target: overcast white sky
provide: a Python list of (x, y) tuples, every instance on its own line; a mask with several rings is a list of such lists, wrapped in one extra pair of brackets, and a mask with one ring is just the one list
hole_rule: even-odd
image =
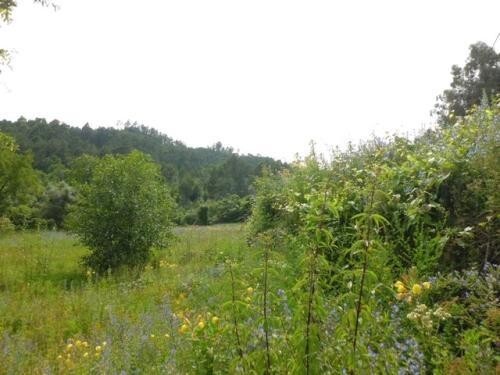
[(393, 1), (195, 0), (56, 0), (61, 7), (57, 12), (22, 0), (11, 24), (0, 28), (0, 46), (16, 49), (11, 68), (0, 75), (0, 118), (15, 120), (19, 117), (58, 119), (71, 125), (112, 126), (119, 121), (136, 121), (155, 128), (191, 146), (207, 146), (219, 141), (244, 153), (257, 153), (287, 160), (293, 159), (295, 153), (307, 154), (309, 141), (314, 140), (321, 149), (368, 137), (373, 132), (382, 136), (387, 131), (409, 133), (431, 124), (429, 113), (438, 94), (449, 85), (451, 64), (464, 64), (469, 45), (479, 40), (491, 44), (500, 30), (500, 1)]

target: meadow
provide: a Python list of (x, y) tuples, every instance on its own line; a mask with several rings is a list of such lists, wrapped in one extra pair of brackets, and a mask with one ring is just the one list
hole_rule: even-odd
[[(445, 277), (419, 283), (424, 290), (406, 289), (397, 281), (393, 290), (372, 291), (363, 308), (367, 314), (361, 316), (357, 365), (350, 371), (353, 314), (356, 305), (345, 295), (318, 289), (313, 306), (315, 321), (308, 324), (307, 302), (311, 293), (306, 278), (301, 276), (306, 265), (298, 253), (277, 244), (269, 248), (267, 240), (252, 241), (245, 226), (237, 224), (203, 227), (183, 227), (174, 229), (176, 238), (168, 248), (155, 250), (153, 258), (142, 273), (127, 270), (111, 275), (99, 276), (81, 265), (81, 258), (88, 251), (72, 236), (63, 232), (14, 232), (0, 236), (0, 374), (152, 374), (305, 373), (306, 329), (311, 328), (309, 373), (388, 373), (409, 374), (425, 372), (426, 341), (431, 347), (431, 359), (441, 350), (452, 364), (439, 373), (461, 374), (476, 373), (495, 373), (494, 355), (486, 338), (479, 330), (471, 330), (464, 356), (469, 367), (455, 362), (436, 337), (446, 340), (445, 336), (457, 338), (456, 333), (439, 325), (451, 315), (436, 308), (431, 318), (435, 325), (422, 337), (410, 325), (409, 301), (398, 299), (402, 288), (409, 297), (431, 299), (426, 293), (458, 284), (471, 290), (470, 299), (494, 312), (498, 282), (498, 268), (492, 268), (484, 281), (480, 275), (470, 271), (453, 279)], [(456, 300), (445, 307), (461, 322), (467, 315)], [(491, 325), (498, 324), (498, 315), (490, 316)], [(419, 322), (425, 324), (425, 314), (421, 314)], [(440, 310), (443, 317), (435, 319)]]
[[(258, 288), (250, 272), (254, 265), (254, 260), (246, 245), (242, 226), (237, 224), (211, 227), (188, 227), (175, 230), (177, 238), (170, 247), (156, 251), (152, 262), (139, 277), (131, 271), (111, 276), (98, 276), (80, 266), (80, 258), (88, 251), (71, 236), (62, 232), (29, 232), (8, 234), (0, 237), (0, 373), (10, 374), (33, 373), (89, 373), (118, 373), (123, 370), (129, 373), (184, 373), (207, 367), (191, 351), (193, 338), (201, 339), (206, 332), (215, 340), (213, 349), (208, 346), (203, 350), (214, 350), (213, 366), (217, 365), (217, 331), (226, 329), (228, 318), (223, 304), (231, 299), (224, 261), (228, 257), (240, 259), (246, 268), (238, 270), (238, 300), (253, 296), (246, 291), (248, 287)], [(221, 343), (223, 347), (233, 343)]]
[(35, 230), (13, 225), (9, 218), (0, 219), (0, 374), (424, 374), (498, 374), (500, 370), (500, 221), (499, 168), (500, 100), (493, 106), (482, 105), (456, 125), (426, 133), (413, 140), (397, 137), (374, 139), (353, 149), (335, 151), (329, 161), (314, 153), (279, 172), (266, 171), (255, 181), (250, 216), (244, 224), (174, 227), (169, 220), (176, 211), (157, 167), (142, 153), (85, 160), (79, 194), (64, 222), (72, 232)]

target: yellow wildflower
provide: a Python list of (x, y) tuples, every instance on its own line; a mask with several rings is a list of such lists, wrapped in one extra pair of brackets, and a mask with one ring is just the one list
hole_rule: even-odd
[(394, 285), (398, 293), (405, 293), (407, 290), (405, 286), (402, 282), (398, 280)]
[(412, 293), (416, 296), (420, 295), (422, 292), (422, 286), (419, 284), (414, 284), (412, 288)]
[(201, 320), (198, 324), (198, 328), (201, 329), (203, 329), (205, 326), (205, 324), (203, 320)]
[(80, 340), (77, 340), (75, 343), (77, 347), (81, 347), (82, 343)]
[(73, 348), (73, 344), (71, 343), (70, 343), (66, 346), (66, 350), (71, 350)]
[(183, 324), (180, 328), (179, 331), (182, 335), (183, 334), (189, 331), (189, 326), (187, 324)]
[(97, 352), (101, 352), (102, 351), (102, 347), (99, 345), (95, 347), (95, 351)]
[(252, 287), (248, 287), (247, 289), (247, 293), (249, 294), (253, 294), (254, 290)]
[(426, 289), (430, 289), (431, 287), (431, 283), (429, 282), (423, 282), (422, 284), (425, 290)]
[(407, 290), (405, 286), (401, 284), (402, 285), (398, 285), (396, 288), (398, 293), (405, 293)]
[(83, 355), (84, 358), (87, 358), (89, 354), (88, 352), (85, 352)]
[(219, 320), (220, 319), (216, 316), (213, 316), (211, 320), (213, 324), (218, 324)]

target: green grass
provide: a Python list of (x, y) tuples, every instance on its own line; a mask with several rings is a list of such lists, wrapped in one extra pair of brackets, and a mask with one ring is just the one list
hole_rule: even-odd
[[(255, 258), (245, 242), (244, 230), (241, 225), (176, 228), (177, 239), (169, 248), (156, 251), (151, 264), (141, 276), (123, 273), (114, 276), (98, 277), (80, 266), (80, 258), (89, 251), (69, 235), (61, 232), (16, 233), (0, 237), (0, 373), (47, 373), (72, 371), (78, 373), (115, 373), (119, 371), (157, 373), (173, 372), (177, 373), (190, 372), (194, 358), (187, 349), (193, 343), (183, 343), (184, 337), (197, 330), (210, 332), (224, 328), (224, 303), (230, 299), (230, 287), (224, 265), (225, 257), (238, 258), (251, 270), (254, 266)], [(107, 342), (104, 351), (96, 356), (95, 346)], [(188, 324), (189, 333), (179, 333), (182, 324)], [(76, 339), (88, 343), (88, 347), (76, 347)], [(220, 323), (214, 324), (211, 319), (214, 315), (220, 317)], [(195, 328), (201, 319), (206, 327)], [(67, 351), (68, 343), (75, 346)]]

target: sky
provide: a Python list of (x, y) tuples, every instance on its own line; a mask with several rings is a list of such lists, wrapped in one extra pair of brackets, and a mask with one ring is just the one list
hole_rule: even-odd
[(127, 120), (153, 127), (190, 146), (209, 146), (219, 141), (243, 153), (259, 154), (290, 161), (298, 154), (307, 154), (312, 140), (323, 153), (334, 147), (388, 133), (412, 135), (433, 124), (429, 114), (437, 95), (450, 85), (452, 64), (463, 65), (468, 54), (468, 45), (481, 40), (491, 45), (500, 31), (500, 0), (456, 1), (399, 1), (191, 0), (56, 0), (58, 11), (38, 5), (29, 0), (20, 0), (11, 24), (0, 27), (0, 46), (14, 50), (11, 66), (0, 75), (0, 119), (35, 118), (57, 119), (73, 126), (117, 126)]

